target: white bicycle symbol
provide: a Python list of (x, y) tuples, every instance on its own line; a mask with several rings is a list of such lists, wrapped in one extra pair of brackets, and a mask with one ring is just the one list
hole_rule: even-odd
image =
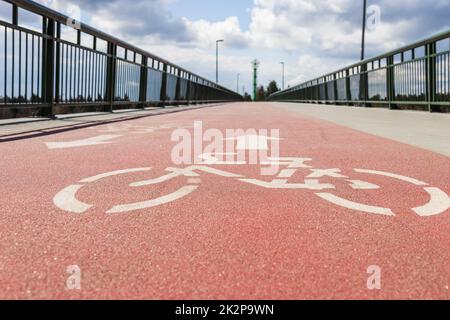
[[(272, 181), (268, 181), (247, 178), (241, 175), (217, 169), (212, 167), (218, 165), (244, 165), (246, 162), (231, 162), (221, 161), (213, 155), (209, 154), (200, 155), (202, 161), (201, 165), (195, 165), (182, 168), (166, 168), (167, 174), (159, 177), (130, 184), (130, 187), (154, 186), (183, 176), (187, 181), (186, 185), (172, 193), (156, 198), (145, 201), (114, 206), (106, 212), (110, 214), (130, 212), (160, 206), (180, 199), (189, 195), (199, 188), (201, 174), (205, 173), (236, 180), (245, 183), (268, 189), (298, 189), (313, 191), (316, 196), (334, 205), (359, 212), (389, 216), (396, 216), (392, 209), (369, 204), (359, 203), (337, 196), (330, 191), (337, 189), (335, 185), (328, 183), (321, 183), (320, 179), (325, 177), (345, 181), (353, 190), (375, 190), (381, 188), (377, 185), (363, 181), (352, 179), (342, 174), (340, 169), (316, 169), (306, 163), (313, 160), (309, 158), (284, 157), (280, 158), (270, 158), (260, 165), (275, 165), (283, 168)], [(447, 193), (436, 187), (431, 187), (425, 182), (409, 177), (387, 172), (363, 169), (353, 169), (357, 173), (381, 176), (391, 178), (423, 188), (430, 197), (430, 201), (422, 206), (410, 209), (416, 214), (422, 217), (434, 216), (446, 212), (450, 207), (450, 199)], [(84, 179), (78, 183), (67, 187), (62, 190), (54, 197), (53, 202), (58, 208), (71, 213), (84, 213), (94, 206), (81, 202), (76, 197), (76, 193), (85, 186), (113, 176), (123, 175), (132, 173), (149, 171), (153, 169), (147, 167), (115, 171)], [(303, 183), (289, 183), (289, 179), (296, 174), (299, 170), (308, 170), (309, 175), (305, 179)]]

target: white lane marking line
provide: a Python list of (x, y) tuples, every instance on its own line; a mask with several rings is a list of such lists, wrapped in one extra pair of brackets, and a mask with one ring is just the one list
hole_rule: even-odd
[(170, 167), (165, 170), (169, 172), (175, 173), (179, 176), (192, 177), (197, 177), (200, 175), (193, 170), (192, 167), (182, 168), (176, 168)]
[(153, 185), (165, 182), (177, 177), (181, 176), (180, 175), (179, 173), (174, 172), (154, 179), (151, 179), (143, 181), (132, 183), (128, 186), (133, 187), (140, 187), (144, 186)]
[(341, 174), (341, 170), (337, 168), (333, 168), (335, 169), (309, 169), (313, 172), (306, 178), (320, 178), (324, 177), (341, 178), (348, 178), (348, 177)]
[(395, 216), (391, 209), (374, 206), (366, 205), (350, 201), (328, 193), (316, 193), (317, 196), (336, 205), (353, 210), (369, 213), (390, 216)]
[(188, 178), (188, 183), (191, 184), (199, 184), (203, 181), (201, 179), (195, 178), (190, 178), (189, 180)]
[(172, 171), (172, 173), (156, 178), (130, 184), (131, 187), (138, 187), (157, 184), (182, 176), (190, 178), (195, 178), (201, 176), (194, 171), (201, 171), (215, 175), (223, 177), (232, 178), (242, 178), (242, 176), (237, 174), (231, 173), (224, 171), (204, 166), (191, 166), (186, 168), (167, 168), (166, 171)]
[(356, 190), (373, 190), (380, 189), (380, 186), (370, 183), (364, 181), (356, 180), (346, 180), (351, 183), (351, 187)]
[(221, 170), (216, 169), (204, 166), (194, 166), (187, 168), (192, 171), (198, 170), (215, 175), (217, 175), (222, 177), (233, 178), (239, 178), (244, 177), (241, 175), (232, 173)]
[(450, 199), (447, 194), (443, 191), (437, 188), (425, 188), (425, 191), (432, 197), (429, 203), (421, 207), (414, 208), (413, 211), (420, 216), (425, 217), (437, 215), (446, 212), (450, 207)]
[(181, 176), (190, 177), (199, 177), (199, 175), (189, 168), (182, 169), (180, 168), (168, 168), (165, 170), (172, 173), (156, 178), (138, 182), (132, 183), (131, 182), (130, 187), (139, 187), (151, 185), (159, 184)]
[(355, 172), (376, 175), (384, 176), (389, 177), (403, 181), (413, 184), (417, 186), (427, 186), (428, 184), (422, 181), (412, 178), (396, 174), (380, 171), (371, 170), (359, 169), (354, 169)]
[(264, 161), (260, 163), (263, 165), (277, 165), (281, 166), (286, 165), (290, 168), (294, 169), (297, 168), (311, 168), (313, 167), (306, 164), (304, 162), (308, 162), (313, 160), (310, 158), (300, 158), (286, 157), (280, 158), (274, 157), (270, 157), (268, 160), (270, 161)]
[(278, 176), (278, 178), (289, 178), (291, 177), (296, 173), (297, 169), (286, 169), (282, 170)]
[(77, 200), (75, 196), (78, 191), (84, 186), (82, 185), (70, 185), (58, 193), (53, 199), (53, 203), (59, 208), (65, 211), (75, 213), (83, 213), (92, 207), (92, 205), (86, 204)]
[(175, 192), (165, 196), (155, 199), (131, 204), (121, 205), (116, 206), (107, 211), (107, 214), (120, 213), (128, 212), (133, 211), (145, 209), (158, 206), (172, 202), (184, 197), (188, 195), (194, 191), (199, 187), (197, 186), (186, 186), (181, 188)]
[(46, 143), (48, 149), (58, 149), (73, 148), (98, 145), (112, 143), (112, 141), (108, 141), (114, 139), (115, 139), (122, 136), (123, 135), (101, 135), (95, 137), (84, 139), (72, 141), (64, 142), (52, 142)]
[(251, 184), (269, 189), (302, 189), (318, 191), (316, 190), (335, 189), (335, 186), (331, 184), (322, 184), (317, 180), (305, 180), (305, 183), (301, 184), (299, 183), (291, 184), (287, 183), (287, 180), (274, 180), (270, 182), (263, 181), (255, 179), (238, 179), (240, 181)]
[(146, 167), (148, 168), (138, 168), (122, 170), (115, 171), (102, 174), (87, 178), (80, 181), (80, 183), (92, 183), (108, 177), (130, 173), (139, 172), (149, 171), (153, 168), (149, 167)]

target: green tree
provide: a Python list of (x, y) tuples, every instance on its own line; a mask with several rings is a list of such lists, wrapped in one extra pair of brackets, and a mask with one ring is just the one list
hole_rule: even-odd
[(256, 101), (265, 101), (266, 99), (266, 92), (264, 86), (261, 85), (257, 90), (256, 97)]
[(266, 94), (266, 98), (267, 98), (272, 94), (279, 91), (281, 89), (279, 88), (278, 87), (277, 82), (273, 80), (273, 81), (270, 82), (267, 88)]
[(245, 92), (243, 97), (244, 101), (249, 102), (253, 101), (252, 100), (252, 98), (250, 94), (246, 92)]

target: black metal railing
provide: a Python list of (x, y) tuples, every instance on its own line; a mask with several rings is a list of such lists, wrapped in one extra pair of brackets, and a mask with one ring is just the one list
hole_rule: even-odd
[[(64, 113), (90, 111), (110, 111), (127, 108), (144, 108), (148, 106), (175, 104), (192, 104), (243, 100), (239, 94), (205, 79), (170, 62), (81, 23), (75, 23), (66, 16), (28, 0), (0, 0), (0, 118), (15, 117), (27, 115), (40, 116), (52, 116), (58, 113)], [(37, 28), (27, 26), (31, 16), (39, 23)]]
[(388, 53), (372, 58), (306, 82), (283, 91), (276, 92), (268, 98), (272, 101), (339, 104), (350, 105), (361, 105), (370, 106), (375, 105), (386, 106), (392, 109), (401, 108), (418, 108), (430, 111), (448, 111), (450, 107), (450, 32), (446, 32)]

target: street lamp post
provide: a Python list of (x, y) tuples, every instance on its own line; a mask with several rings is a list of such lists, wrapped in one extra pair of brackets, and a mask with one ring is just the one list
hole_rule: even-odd
[(362, 62), (365, 58), (365, 35), (366, 27), (367, 9), (367, 0), (364, 0), (363, 3), (363, 21), (362, 32), (362, 36), (361, 55), (361, 60)]
[(285, 64), (284, 62), (280, 62), (280, 63), (282, 66), (282, 90), (286, 89), (285, 88)]
[(240, 73), (238, 73), (237, 76), (237, 88), (236, 92), (239, 93), (239, 85), (240, 77)]
[(219, 52), (219, 44), (220, 42), (224, 42), (224, 40), (216, 40), (216, 82), (218, 85), (219, 81), (219, 64), (218, 60)]
[[(365, 57), (365, 36), (366, 30), (367, 8), (367, 0), (363, 0), (363, 12), (362, 33), (361, 54), (361, 61), (364, 61)], [(360, 77), (360, 88), (367, 88), (367, 73), (366, 73), (362, 75)], [(360, 99), (363, 101), (367, 100), (367, 95), (368, 95), (366, 90), (361, 90), (360, 93)], [(361, 71), (367, 71), (367, 65), (363, 65)], [(364, 103), (362, 103), (362, 106), (364, 107), (368, 106)]]

